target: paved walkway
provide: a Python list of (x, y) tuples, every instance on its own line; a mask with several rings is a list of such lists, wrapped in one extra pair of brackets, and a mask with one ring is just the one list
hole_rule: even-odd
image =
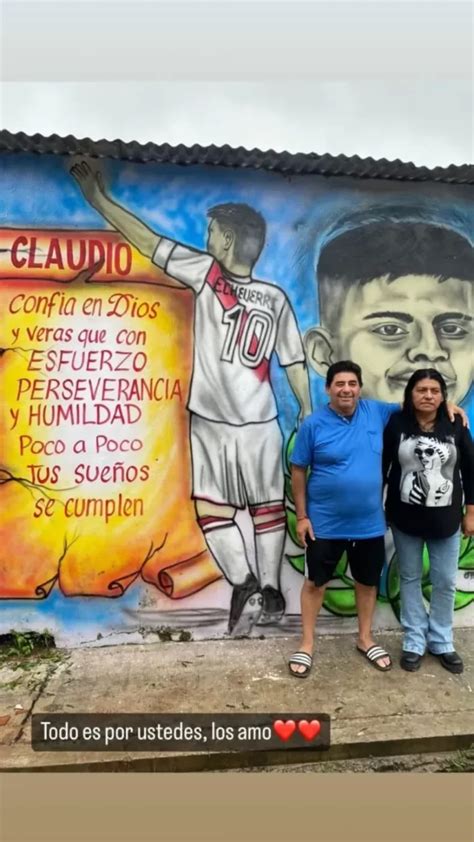
[[(332, 760), (422, 752), (450, 751), (474, 744), (474, 629), (461, 629), (456, 632), (456, 647), (465, 659), (465, 671), (460, 677), (449, 674), (434, 657), (427, 655), (419, 672), (410, 674), (398, 668), (402, 637), (397, 633), (380, 633), (376, 639), (392, 653), (395, 668), (384, 674), (375, 669), (356, 652), (354, 635), (325, 636), (320, 638), (312, 674), (305, 681), (290, 677), (286, 661), (295, 647), (295, 638), (150, 644), (56, 651), (52, 660), (35, 657), (23, 662), (23, 667), (14, 671), (5, 661), (0, 669), (0, 770), (102, 770), (185, 771)], [(34, 752), (31, 747), (31, 713), (122, 713), (207, 712), (253, 712), (311, 712), (331, 714), (331, 750), (317, 753), (309, 749), (234, 753), (102, 752)]]

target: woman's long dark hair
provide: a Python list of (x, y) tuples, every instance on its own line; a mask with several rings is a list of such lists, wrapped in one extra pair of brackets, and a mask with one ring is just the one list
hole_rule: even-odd
[(438, 409), (435, 423), (435, 427), (439, 429), (439, 426), (445, 427), (446, 424), (450, 424), (447, 408), (447, 386), (445, 380), (437, 370), (430, 368), (416, 370), (411, 376), (408, 381), (404, 391), (404, 398), (402, 410), (404, 414), (410, 421), (413, 427), (418, 427), (413, 401), (412, 395), (414, 388), (419, 381), (425, 379), (430, 379), (436, 381), (440, 387), (443, 399)]

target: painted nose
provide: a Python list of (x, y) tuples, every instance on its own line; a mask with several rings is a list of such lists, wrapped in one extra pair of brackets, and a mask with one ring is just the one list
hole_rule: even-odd
[(411, 363), (435, 363), (449, 360), (449, 354), (440, 344), (437, 336), (431, 324), (425, 328), (421, 328), (418, 336), (414, 339), (413, 346), (407, 350), (407, 356)]

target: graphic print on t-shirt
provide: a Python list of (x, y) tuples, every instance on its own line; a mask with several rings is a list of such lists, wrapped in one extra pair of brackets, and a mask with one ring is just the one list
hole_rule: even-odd
[(453, 476), (457, 455), (453, 437), (447, 437), (444, 442), (434, 437), (418, 435), (406, 436), (402, 434), (399, 447), (399, 460), (401, 468), (401, 475), (400, 494), (402, 502), (413, 505), (418, 505), (428, 507), (442, 507), (451, 505), (453, 490)]

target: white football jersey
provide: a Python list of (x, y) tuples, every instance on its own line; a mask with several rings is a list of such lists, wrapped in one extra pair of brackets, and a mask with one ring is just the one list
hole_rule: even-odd
[(178, 245), (173, 241), (162, 238), (151, 260), (169, 275), (192, 289), (195, 294), (194, 345), (194, 361), (191, 387), (188, 405), (189, 410), (209, 420), (237, 425), (265, 422), (274, 419), (278, 413), (270, 379), (270, 359), (274, 350), (277, 354), (280, 365), (286, 366), (306, 360), (298, 327), (288, 298), (280, 288), (269, 283), (228, 275), (212, 256)]

